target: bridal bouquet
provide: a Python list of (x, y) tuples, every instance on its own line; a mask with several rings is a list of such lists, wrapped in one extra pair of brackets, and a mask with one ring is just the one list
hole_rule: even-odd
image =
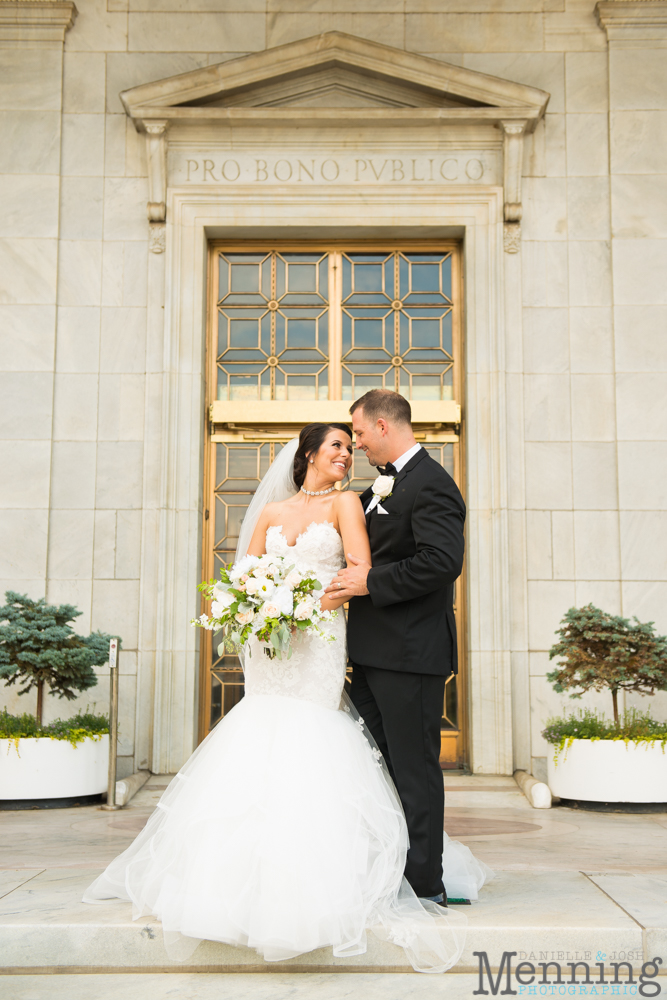
[(323, 588), (313, 572), (298, 571), (285, 557), (274, 555), (253, 556), (247, 555), (236, 563), (221, 567), (219, 580), (200, 584), (198, 589), (212, 600), (210, 617), (204, 614), (190, 624), (214, 631), (222, 631), (223, 641), (218, 647), (218, 654), (237, 652), (255, 635), (269, 657), (290, 658), (292, 654), (291, 639), (294, 632), (304, 632), (309, 635), (318, 634), (329, 642), (335, 637), (326, 635), (319, 623), (331, 620), (338, 615), (336, 611), (322, 611), (316, 592)]

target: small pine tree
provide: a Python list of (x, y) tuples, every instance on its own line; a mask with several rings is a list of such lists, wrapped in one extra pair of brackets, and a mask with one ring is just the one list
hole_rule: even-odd
[(97, 677), (92, 669), (93, 665), (102, 665), (108, 661), (110, 636), (97, 632), (85, 637), (78, 635), (67, 623), (83, 613), (71, 605), (49, 605), (44, 598), (37, 601), (9, 590), (5, 595), (6, 605), (0, 608), (0, 677), (8, 686), (18, 682), (23, 685), (18, 694), (26, 694), (33, 688), (37, 689), (37, 721), (42, 724), (44, 685), (48, 685), (51, 694), (71, 700), (80, 692), (97, 684)]
[(633, 691), (643, 694), (653, 694), (658, 690), (667, 690), (667, 637), (655, 635), (654, 622), (643, 624), (635, 617), (633, 625), (628, 619), (608, 614), (590, 604), (579, 609), (571, 607), (565, 615), (557, 632), (562, 638), (550, 649), (549, 658), (562, 657), (557, 669), (546, 675), (558, 693), (573, 688), (580, 688), (569, 696), (576, 698), (591, 689), (599, 691), (609, 689), (612, 693), (614, 721), (619, 724), (618, 690)]

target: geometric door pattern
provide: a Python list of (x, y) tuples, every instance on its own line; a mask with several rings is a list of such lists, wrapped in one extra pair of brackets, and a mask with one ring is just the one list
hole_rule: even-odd
[[(450, 248), (368, 250), (312, 248), (212, 249), (214, 259), (210, 323), (208, 399), (279, 401), (338, 399), (351, 401), (377, 385), (392, 388), (410, 399), (443, 400), (460, 399), (460, 350), (455, 331), (456, 285), (451, 271), (456, 249)], [(220, 565), (233, 559), (241, 521), (256, 487), (280, 449), (299, 429), (270, 427), (244, 429), (213, 427), (207, 451), (207, 488), (204, 559), (204, 578), (218, 577)], [(203, 652), (201, 738), (243, 697), (243, 676), (236, 656), (219, 656), (209, 633), (199, 633)], [(422, 440), (423, 447), (460, 483), (460, 436), (451, 434), (448, 441)], [(458, 694), (463, 676), (449, 678), (443, 709), (443, 736), (460, 732), (462, 721)], [(362, 453), (355, 451), (350, 480), (343, 486), (361, 493), (377, 475)]]

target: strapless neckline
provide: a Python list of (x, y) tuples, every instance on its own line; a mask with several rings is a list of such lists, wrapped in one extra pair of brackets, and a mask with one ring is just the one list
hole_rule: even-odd
[(288, 542), (282, 525), (270, 525), (267, 529), (267, 533), (272, 530), (276, 529), (282, 537), (287, 548), (296, 548), (300, 540), (305, 537), (312, 528), (322, 526), (329, 526), (339, 538), (340, 536), (332, 522), (326, 520), (321, 522), (313, 521), (296, 537), (295, 542), (291, 544)]

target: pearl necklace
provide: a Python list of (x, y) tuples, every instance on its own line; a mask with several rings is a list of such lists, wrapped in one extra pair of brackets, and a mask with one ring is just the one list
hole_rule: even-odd
[(329, 488), (324, 490), (318, 491), (312, 491), (306, 490), (302, 485), (300, 489), (303, 493), (309, 496), (318, 496), (325, 495), (331, 492), (335, 489), (335, 484)]

